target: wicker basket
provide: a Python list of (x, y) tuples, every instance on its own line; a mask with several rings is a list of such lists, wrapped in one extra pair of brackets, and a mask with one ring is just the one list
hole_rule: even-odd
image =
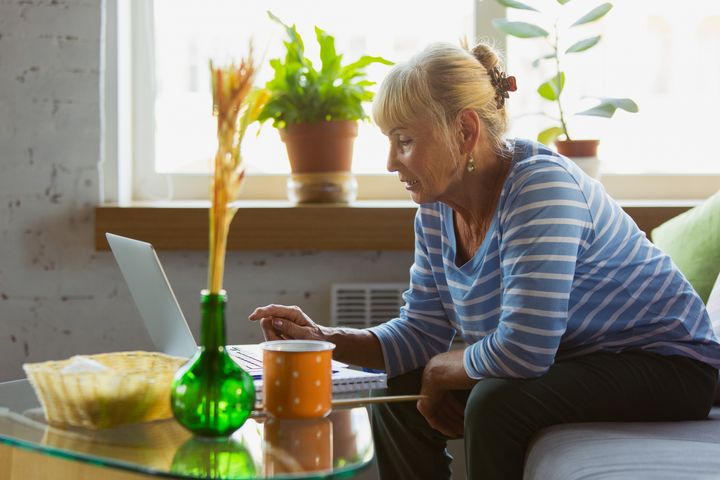
[(108, 368), (100, 372), (67, 373), (62, 371), (77, 358), (22, 365), (42, 405), (47, 423), (56, 426), (73, 426), (97, 429), (116, 426), (121, 424), (157, 420), (171, 417), (170, 400), (170, 387), (174, 373), (187, 360), (154, 352), (118, 352), (105, 354), (91, 355), (85, 357)]

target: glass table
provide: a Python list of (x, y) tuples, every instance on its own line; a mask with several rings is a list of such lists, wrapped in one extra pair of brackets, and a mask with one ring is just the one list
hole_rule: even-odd
[[(312, 420), (282, 420), (260, 417), (251, 418), (229, 438), (217, 441), (194, 438), (174, 420), (169, 420), (123, 426), (105, 430), (61, 429), (47, 424), (32, 388), (26, 380), (0, 383), (0, 443), (80, 462), (87, 462), (99, 467), (136, 472), (160, 477), (218, 479), (281, 478), (316, 478), (349, 477), (370, 464), (374, 455), (370, 423), (366, 407), (337, 409), (324, 418)], [(2, 456), (0, 452), (0, 477), (3, 477)]]

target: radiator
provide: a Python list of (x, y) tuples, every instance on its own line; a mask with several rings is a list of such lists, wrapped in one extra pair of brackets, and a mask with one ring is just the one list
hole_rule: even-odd
[(404, 305), (402, 294), (408, 287), (408, 283), (343, 283), (332, 285), (331, 300), (331, 321), (333, 326), (337, 326), (357, 328), (363, 328), (377, 325), (398, 316), (400, 307)]

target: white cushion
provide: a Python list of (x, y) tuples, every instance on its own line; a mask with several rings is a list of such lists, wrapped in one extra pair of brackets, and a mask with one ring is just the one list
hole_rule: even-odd
[(719, 479), (720, 473), (720, 408), (715, 407), (707, 420), (672, 422), (645, 422), (569, 424), (554, 426), (543, 430), (534, 438), (527, 453), (524, 472), (524, 480), (638, 480)]

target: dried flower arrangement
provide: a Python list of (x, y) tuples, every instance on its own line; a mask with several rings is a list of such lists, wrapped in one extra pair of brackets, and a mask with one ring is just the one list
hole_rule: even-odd
[(208, 289), (211, 294), (220, 293), (222, 286), (227, 239), (230, 224), (237, 210), (231, 203), (237, 199), (245, 172), (245, 167), (240, 150), (243, 137), (248, 126), (257, 119), (268, 99), (267, 91), (260, 89), (252, 90), (256, 69), (250, 46), (248, 57), (242, 59), (238, 65), (233, 64), (217, 68), (210, 62), (212, 78), (213, 106), (213, 113), (217, 118), (217, 131), (218, 147), (215, 158), (214, 173), (211, 192)]

